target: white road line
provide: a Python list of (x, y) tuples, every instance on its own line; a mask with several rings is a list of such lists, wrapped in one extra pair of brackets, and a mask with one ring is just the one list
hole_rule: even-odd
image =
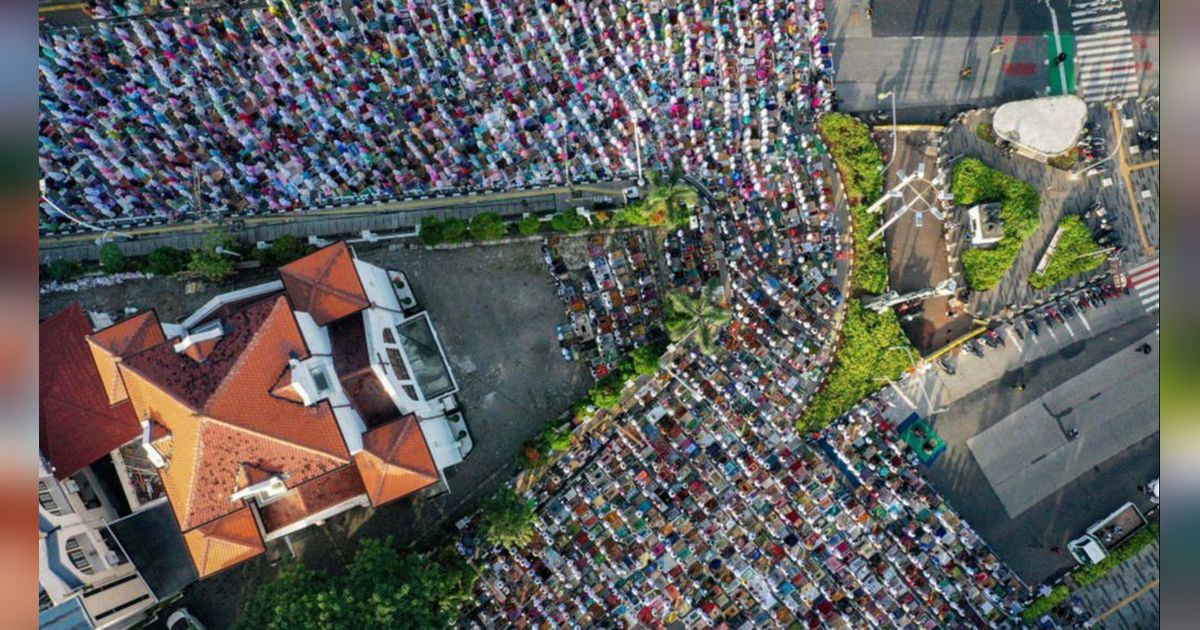
[[(1121, 14), (1104, 15), (1078, 18), (1073, 18), (1073, 25), (1081, 25), (1092, 24), (1095, 28), (1103, 27), (1098, 23), (1107, 22), (1115, 22), (1120, 21), (1125, 23), (1121, 25), (1126, 27), (1128, 23), (1125, 16)], [(1106, 24), (1104, 26), (1111, 26)]]
[(1021, 343), (1018, 337), (1015, 333), (1015, 329), (1011, 328), (1006, 328), (1006, 336), (1016, 345), (1019, 352), (1023, 352), (1025, 347)]
[(1057, 343), (1058, 339), (1053, 327), (1048, 324), (1047, 323), (1046, 330), (1048, 331)]
[(1114, 36), (1107, 39), (1098, 39), (1084, 42), (1079, 44), (1076, 50), (1081, 52), (1113, 47), (1121, 47), (1133, 49), (1132, 40), (1124, 37)]
[(1076, 36), (1076, 41), (1085, 42), (1089, 42), (1111, 38), (1120, 37), (1128, 37), (1132, 35), (1129, 29), (1121, 29), (1121, 30), (1103, 33)]
[(1137, 74), (1137, 70), (1135, 66), (1130, 65), (1112, 69), (1104, 68), (1100, 68), (1080, 73), (1080, 81), (1092, 81), (1100, 79), (1104, 79), (1110, 82), (1122, 81)]
[(1133, 52), (1128, 50), (1113, 50), (1105, 49), (1085, 54), (1083, 53), (1077, 54), (1078, 65), (1082, 67), (1111, 62), (1123, 59), (1135, 60), (1135, 56)]
[(1070, 335), (1074, 338), (1076, 335), (1073, 330), (1070, 326), (1068, 322), (1064, 319), (1063, 324)]
[(1078, 316), (1086, 329), (1090, 333), (1092, 332), (1092, 328), (1081, 310), (1077, 310)]

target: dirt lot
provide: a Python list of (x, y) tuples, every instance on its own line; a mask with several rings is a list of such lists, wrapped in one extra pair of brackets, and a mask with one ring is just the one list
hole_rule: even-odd
[[(292, 547), (307, 564), (335, 570), (352, 555), (356, 539), (366, 536), (391, 536), (404, 545), (428, 544), (455, 521), (468, 513), (515, 473), (520, 445), (573, 405), (592, 383), (585, 365), (565, 361), (560, 355), (554, 329), (565, 317), (555, 294), (537, 242), (439, 251), (355, 247), (360, 257), (378, 265), (405, 271), (439, 333), (460, 388), (459, 397), (476, 447), (464, 462), (446, 472), (452, 492), (428, 500), (402, 500), (374, 511), (354, 510), (292, 536)], [(216, 293), (273, 279), (273, 273), (257, 272), (238, 278), (234, 284), (187, 296), (175, 279), (154, 279), (82, 293), (45, 296), (41, 308), (43, 317), (74, 300), (117, 317), (125, 306), (155, 307), (164, 321), (178, 320)], [(283, 540), (268, 544), (268, 554), (187, 588), (184, 603), (210, 628), (227, 628), (255, 586), (273, 575), (272, 560), (288, 554)]]

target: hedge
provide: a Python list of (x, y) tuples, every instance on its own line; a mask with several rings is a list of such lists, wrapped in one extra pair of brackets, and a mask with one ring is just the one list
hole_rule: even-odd
[(882, 313), (876, 313), (863, 307), (858, 300), (850, 300), (848, 306), (843, 330), (844, 336), (832, 367), (821, 390), (815, 394), (798, 426), (804, 430), (814, 430), (822, 428), (848, 411), (863, 398), (880, 387), (883, 377), (895, 380), (912, 364), (909, 352), (888, 349), (895, 346), (911, 348), (911, 344), (901, 328), (894, 310), (888, 308)]
[(880, 150), (871, 137), (869, 128), (856, 118), (845, 114), (834, 113), (823, 116), (818, 122), (818, 129), (838, 168), (851, 210), (855, 265), (852, 281), (855, 289), (874, 294), (881, 294), (886, 291), (888, 282), (888, 267), (882, 239), (873, 241), (868, 238), (881, 224), (881, 214), (866, 213), (866, 208), (882, 195), (884, 182), (883, 162)]
[(1027, 623), (1031, 624), (1035, 624), (1040, 617), (1049, 613), (1069, 598), (1071, 591), (1064, 585), (1059, 585), (1054, 587), (1048, 595), (1037, 598), (1032, 604), (1021, 612), (1022, 619)]
[(966, 282), (972, 290), (985, 291), (996, 287), (1015, 261), (1023, 244), (1040, 226), (1040, 197), (1035, 189), (1028, 184), (987, 166), (975, 158), (967, 158), (955, 163), (951, 190), (957, 203), (964, 206), (997, 201), (1001, 202), (1001, 218), (1003, 222), (1003, 238), (989, 249), (971, 247), (962, 254), (963, 271)]
[(1102, 265), (1107, 258), (1102, 255), (1092, 255), (1100, 249), (1089, 228), (1079, 216), (1074, 215), (1063, 218), (1059, 225), (1062, 230), (1057, 246), (1050, 258), (1044, 274), (1031, 274), (1029, 281), (1030, 285), (1039, 289), (1054, 285), (1070, 277), (1090, 271)]

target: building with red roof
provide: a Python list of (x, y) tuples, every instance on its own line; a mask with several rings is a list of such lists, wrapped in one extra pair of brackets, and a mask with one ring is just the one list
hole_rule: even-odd
[[(217, 297), (177, 325), (160, 322), (154, 312), (141, 313), (93, 333), (81, 310), (63, 312), (48, 321), (52, 333), (69, 326), (70, 337), (66, 382), (88, 381), (86, 395), (44, 376), (43, 403), (55, 417), (43, 431), (43, 443), (64, 466), (72, 466), (132, 442), (156, 471), (198, 576), (204, 578), (262, 553), (266, 543), (352, 508), (376, 506), (418, 493), (448, 491), (442, 470), (461, 461), (471, 446), (454, 396), (458, 388), (428, 314), (416, 308), (401, 274), (359, 261), (345, 243), (338, 242), (280, 268), (281, 281), (233, 291)], [(106, 439), (71, 430), (66, 404), (90, 410), (88, 430)]]

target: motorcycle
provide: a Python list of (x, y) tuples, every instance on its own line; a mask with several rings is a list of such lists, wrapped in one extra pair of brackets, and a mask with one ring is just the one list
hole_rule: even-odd
[(1039, 332), (1037, 321), (1030, 313), (1025, 313), (1025, 324), (1032, 336), (1037, 337)]
[(1021, 327), (1015, 322), (1010, 322), (1012, 329), (1019, 339), (1025, 340), (1025, 334), (1021, 331)]
[(950, 355), (945, 355), (940, 359), (938, 360), (938, 364), (948, 375), (956, 375), (956, 368), (954, 362), (950, 361)]
[(1069, 318), (1073, 318), (1076, 313), (1074, 309), (1069, 301), (1060, 301), (1060, 311), (1064, 317)]
[(976, 342), (976, 340), (971, 340), (964, 344), (967, 350), (976, 356), (980, 358), (984, 358), (984, 353), (981, 347)]
[[(995, 329), (987, 331), (986, 336), (1000, 346), (1005, 346), (1006, 343), (1002, 335)], [(996, 347), (994, 344), (992, 347)]]
[(1078, 300), (1077, 305), (1081, 310), (1087, 310), (1093, 307), (1087, 296), (1087, 291), (1080, 293)]

